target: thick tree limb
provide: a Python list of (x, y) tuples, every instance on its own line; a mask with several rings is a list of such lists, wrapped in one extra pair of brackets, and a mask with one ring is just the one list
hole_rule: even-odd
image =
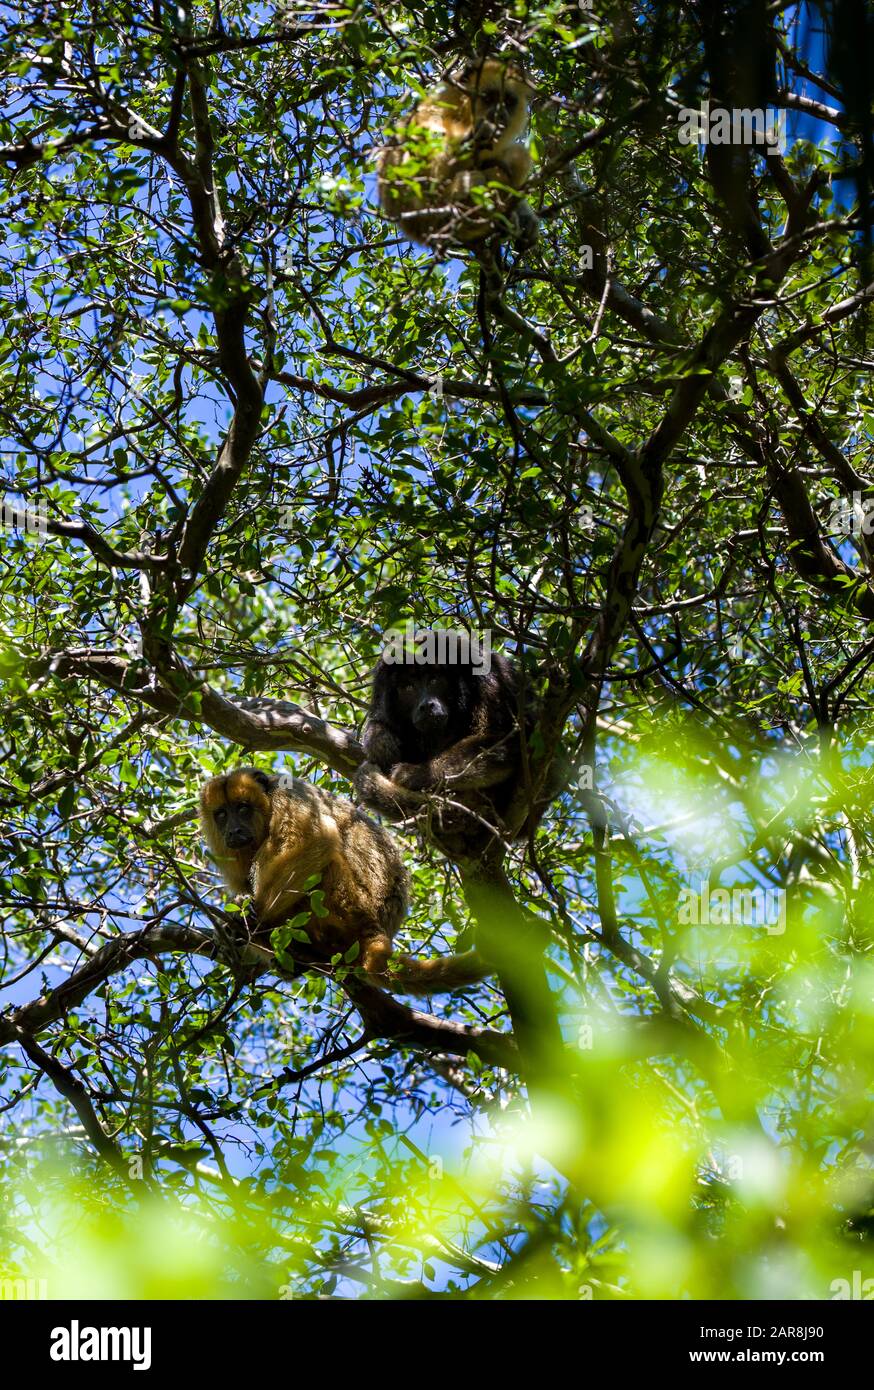
[(104, 687), (115, 690), (170, 718), (183, 720), (198, 728), (207, 727), (248, 751), (292, 751), (309, 753), (345, 776), (351, 774), (364, 758), (364, 751), (352, 733), (333, 726), (293, 702), (256, 697), (233, 700), (223, 696), (176, 661), (172, 667), (176, 690), (169, 688), (155, 672), (130, 659), (85, 648), (66, 651), (32, 664), (33, 675), (52, 673), (60, 679), (95, 680)]
[[(210, 932), (191, 927), (164, 923), (121, 935), (105, 944), (73, 972), (67, 980), (32, 1001), (0, 1014), (0, 1045), (32, 1043), (33, 1037), (80, 1005), (108, 979), (128, 969), (134, 962), (168, 953), (192, 954), (216, 960), (218, 942)], [(454, 1056), (465, 1056), (472, 1052), (490, 1064), (517, 1071), (519, 1061), (513, 1037), (495, 1031), (449, 1022), (404, 1005), (375, 986), (350, 974), (343, 980), (343, 988), (361, 1014), (369, 1038), (389, 1040), (401, 1045)], [(269, 966), (269, 970), (283, 978), (292, 978), (312, 967), (314, 960), (307, 958), (294, 973)], [(267, 970), (261, 953), (249, 957), (256, 970), (263, 974)], [(244, 948), (243, 965), (249, 959)], [(40, 1060), (39, 1065), (50, 1074)]]

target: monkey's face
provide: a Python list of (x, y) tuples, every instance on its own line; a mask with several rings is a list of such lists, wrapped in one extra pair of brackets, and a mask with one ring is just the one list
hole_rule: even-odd
[(266, 836), (270, 813), (270, 801), (259, 781), (247, 772), (238, 772), (224, 778), (216, 778), (207, 784), (202, 793), (202, 812), (216, 838), (229, 850), (254, 853), (260, 848)]
[(441, 734), (447, 727), (451, 718), (453, 689), (452, 683), (446, 675), (438, 670), (423, 668), (404, 671), (400, 674), (397, 687), (397, 700), (401, 716), (409, 721), (417, 732), (432, 738)]
[(216, 825), (228, 848), (235, 849), (243, 849), (254, 848), (257, 842), (255, 826), (255, 808), (248, 802), (238, 801), (219, 808), (213, 813)]
[(465, 73), (464, 83), (469, 96), (474, 139), (481, 143), (499, 147), (516, 140), (525, 127), (532, 90), (518, 71), (491, 60)]

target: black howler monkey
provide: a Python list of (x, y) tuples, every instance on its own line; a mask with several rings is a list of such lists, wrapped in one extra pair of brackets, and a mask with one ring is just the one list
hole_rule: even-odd
[[(444, 842), (458, 852), (479, 853), (492, 838), (488, 826), (503, 830), (502, 819), (519, 784), (522, 768), (519, 691), (515, 669), (504, 656), (494, 653), (487, 674), (469, 660), (393, 663), (382, 657), (374, 670), (371, 705), (362, 738), (367, 760), (358, 770), (354, 783), (363, 802), (394, 820), (421, 811), (423, 799), (406, 793), (438, 793), (474, 815), (443, 806), (439, 817)], [(419, 632), (418, 639), (432, 635)]]

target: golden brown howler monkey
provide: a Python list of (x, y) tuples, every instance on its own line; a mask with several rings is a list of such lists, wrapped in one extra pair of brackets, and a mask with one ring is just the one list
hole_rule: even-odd
[(537, 239), (538, 217), (518, 193), (528, 178), (532, 162), (524, 137), (533, 89), (521, 71), (504, 58), (478, 59), (454, 71), (420, 102), (407, 122), (402, 136), (380, 152), (377, 160), (378, 190), (381, 209), (411, 240), (438, 247), (454, 243), (469, 244), (491, 235), (504, 225), (517, 243), (530, 245)]
[(339, 953), (344, 955), (357, 943), (360, 949), (352, 964), (363, 969), (373, 982), (391, 991), (427, 994), (458, 988), (483, 980), (491, 970), (475, 952), (423, 961), (404, 956), (394, 958), (389, 972), (393, 940), (408, 909), (409, 879), (392, 836), (346, 800), (296, 778), (266, 774), (248, 766), (208, 780), (200, 792), (200, 815), (204, 837), (232, 894), (251, 897), (256, 926), (254, 942), (269, 947), (271, 930), (308, 909), (311, 890), (321, 892), (322, 914), (312, 912), (304, 927), (313, 949), (328, 960)]

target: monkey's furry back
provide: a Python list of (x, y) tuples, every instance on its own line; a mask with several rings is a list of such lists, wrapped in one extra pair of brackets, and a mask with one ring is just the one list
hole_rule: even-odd
[[(331, 917), (346, 920), (368, 918), (391, 938), (397, 933), (409, 907), (409, 877), (393, 838), (381, 826), (347, 800), (299, 778), (283, 777), (271, 793), (272, 813), (265, 857), (269, 860), (286, 845), (307, 843), (320, 838), (335, 841), (334, 872), (330, 867), (324, 877), (325, 905)], [(257, 892), (260, 854), (253, 865), (253, 881)]]

